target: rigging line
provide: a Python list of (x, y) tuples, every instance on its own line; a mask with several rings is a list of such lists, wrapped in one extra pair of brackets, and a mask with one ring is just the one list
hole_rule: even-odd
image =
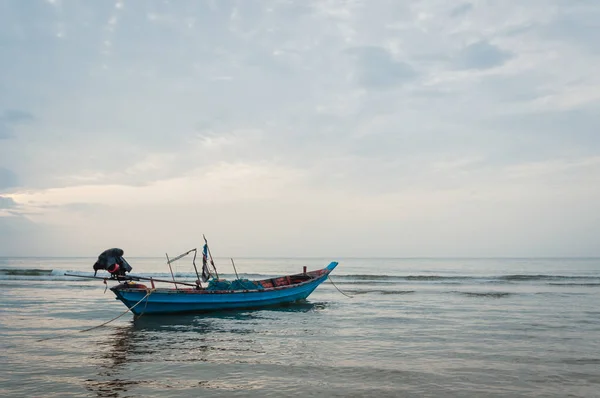
[(89, 331), (106, 325), (114, 321), (128, 313), (130, 311), (151, 295), (155, 289), (148, 289), (147, 294), (139, 301), (134, 305), (116, 317), (108, 321), (96, 326), (87, 329), (69, 332), (50, 337), (37, 340), (39, 342), (61, 337), (77, 333), (81, 333)]
[(349, 295), (345, 293), (338, 288), (330, 277), (329, 274), (327, 277), (332, 284), (340, 293), (349, 298), (354, 298), (354, 296)]
[(155, 289), (148, 289), (147, 294), (139, 301), (134, 305), (118, 316), (112, 319), (97, 326), (82, 330), (79, 332), (86, 332), (104, 326), (109, 323), (110, 323), (126, 314), (147, 298), (153, 293)]
[(193, 249), (192, 249), (180, 255), (169, 260), (172, 263), (186, 256), (192, 252), (194, 251), (195, 253), (196, 249), (197, 248)]
[[(138, 319), (143, 316), (147, 308), (147, 306), (149, 299), (146, 299), (144, 308), (139, 316), (136, 317), (136, 319)], [(149, 293), (146, 297), (147, 298), (149, 297)], [(156, 289), (150, 289), (153, 291)], [(145, 298), (141, 299), (144, 300), (144, 299)]]

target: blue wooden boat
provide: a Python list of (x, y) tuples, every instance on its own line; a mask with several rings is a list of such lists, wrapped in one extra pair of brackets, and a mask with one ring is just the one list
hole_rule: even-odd
[(318, 270), (287, 276), (256, 281), (251, 281), (258, 287), (254, 289), (232, 290), (218, 290), (194, 287), (160, 288), (150, 289), (143, 285), (129, 281), (120, 284), (111, 288), (117, 299), (122, 301), (135, 315), (148, 314), (166, 314), (190, 312), (202, 312), (223, 310), (257, 308), (268, 306), (288, 304), (306, 299), (327, 277), (339, 263), (331, 262), (327, 267)]
[[(150, 314), (165, 314), (255, 308), (293, 303), (307, 298), (328, 276), (337, 266), (338, 262), (331, 262), (327, 267), (308, 272), (304, 266), (302, 273), (254, 281), (239, 278), (233, 259), (231, 260), (237, 279), (230, 281), (220, 279), (205, 237), (205, 242), (202, 253), (203, 261), (202, 274), (198, 273), (195, 261), (197, 250), (193, 249), (172, 259), (167, 256), (167, 263), (171, 272), (172, 280), (167, 280), (130, 275), (132, 268), (123, 257), (123, 250), (117, 248), (109, 249), (100, 254), (94, 266), (94, 276), (65, 275), (90, 278), (122, 282), (111, 288), (117, 299), (123, 302), (135, 315)], [(194, 283), (186, 281), (176, 281), (170, 264), (194, 252), (193, 264), (197, 279)], [(155, 283), (166, 283), (173, 284), (174, 288), (156, 287)], [(109, 277), (95, 276), (101, 269), (109, 272)], [(141, 281), (150, 281), (150, 286), (139, 283)]]

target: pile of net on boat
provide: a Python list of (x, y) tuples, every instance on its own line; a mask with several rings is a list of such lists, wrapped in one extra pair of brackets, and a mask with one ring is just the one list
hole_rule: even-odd
[(230, 281), (221, 279), (211, 279), (206, 290), (216, 290), (220, 291), (227, 290), (263, 290), (264, 288), (261, 284), (247, 279), (238, 279)]

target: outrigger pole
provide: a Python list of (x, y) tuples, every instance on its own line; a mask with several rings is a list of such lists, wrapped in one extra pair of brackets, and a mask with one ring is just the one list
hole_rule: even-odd
[(114, 280), (118, 281), (127, 280), (144, 280), (154, 282), (174, 283), (188, 286), (197, 287), (197, 284), (190, 283), (178, 281), (178, 282), (166, 280), (144, 277), (129, 275), (125, 277), (116, 279), (94, 276), (81, 275), (71, 274), (66, 273), (63, 275), (68, 276), (84, 278), (92, 279), (109, 280)]

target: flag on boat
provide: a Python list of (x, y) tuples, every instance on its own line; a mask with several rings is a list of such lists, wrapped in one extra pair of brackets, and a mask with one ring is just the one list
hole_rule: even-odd
[(211, 275), (210, 271), (208, 267), (208, 247), (206, 243), (203, 248), (203, 253), (202, 251), (203, 257), (202, 279), (204, 283), (205, 282), (209, 279)]

